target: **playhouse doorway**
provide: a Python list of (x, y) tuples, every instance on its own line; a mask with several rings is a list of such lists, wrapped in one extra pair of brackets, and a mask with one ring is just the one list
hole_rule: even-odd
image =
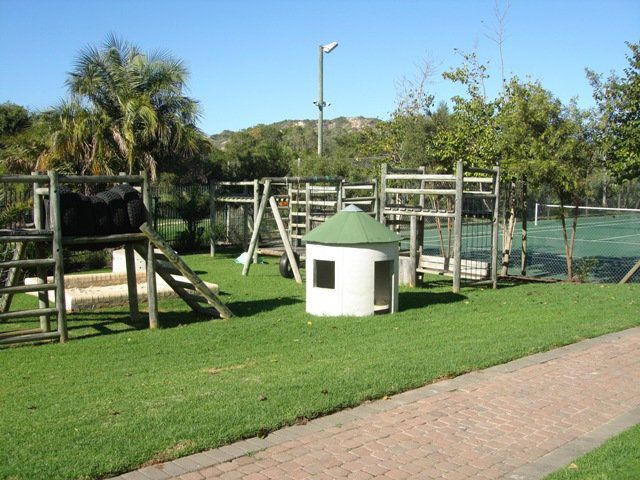
[(393, 295), (393, 284), (394, 260), (386, 260), (384, 261), (376, 261), (375, 264), (374, 291), (374, 312), (377, 313), (389, 312)]

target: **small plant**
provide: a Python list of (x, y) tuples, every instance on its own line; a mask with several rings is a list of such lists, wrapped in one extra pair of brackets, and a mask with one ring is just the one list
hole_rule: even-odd
[(575, 271), (572, 281), (579, 283), (586, 283), (592, 271), (597, 267), (598, 263), (597, 258), (591, 257), (586, 257), (576, 262)]

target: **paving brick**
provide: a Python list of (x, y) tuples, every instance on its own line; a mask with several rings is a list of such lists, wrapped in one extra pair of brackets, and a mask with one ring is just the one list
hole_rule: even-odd
[(312, 421), (303, 426), (288, 427), (261, 439), (253, 439), (123, 475), (126, 479), (145, 480), (220, 478), (242, 478), (257, 480), (288, 478), (446, 478), (452, 480), (471, 478), (485, 479), (504, 478), (514, 480), (539, 479), (640, 420), (640, 327), (528, 357), (427, 386)]

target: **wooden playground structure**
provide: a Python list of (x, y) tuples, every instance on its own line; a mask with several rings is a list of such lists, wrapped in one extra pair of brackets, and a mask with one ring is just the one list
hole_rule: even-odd
[[(247, 251), (248, 255), (255, 261), (257, 254), (276, 256), (286, 256), (296, 282), (301, 283), (302, 279), (299, 272), (299, 259), (304, 256), (301, 239), (305, 234), (348, 205), (357, 205), (375, 218), (378, 214), (376, 181), (349, 183), (340, 177), (272, 177), (263, 179), (259, 182), (263, 187), (261, 200), (255, 213), (251, 239)], [(264, 225), (267, 212), (267, 204), (277, 230), (275, 238), (281, 245), (273, 245), (273, 235), (271, 244), (264, 244), (265, 230)], [(243, 269), (243, 275), (247, 275), (251, 266), (247, 262)]]
[[(391, 169), (385, 163), (382, 167), (380, 187), (380, 222), (397, 230), (408, 225), (409, 235), (408, 261), (402, 262), (409, 285), (415, 286), (423, 273), (449, 275), (453, 276), (453, 293), (459, 293), (461, 279), (481, 281), (489, 279), (495, 289), (497, 281), (499, 194), (500, 172), (497, 166), (491, 169), (464, 168), (460, 160), (456, 166), (456, 174), (428, 174), (425, 167), (414, 169)], [(464, 247), (474, 243), (474, 239), (488, 239), (486, 259), (464, 258)], [(439, 255), (425, 253), (425, 230), (432, 232), (438, 245)], [(483, 222), (491, 232), (478, 231)], [(464, 234), (465, 227), (468, 233)]]
[[(134, 261), (134, 252), (138, 252), (146, 262), (146, 278), (148, 290), (148, 316), (150, 329), (159, 327), (156, 281), (156, 273), (196, 312), (209, 315), (216, 314), (223, 318), (232, 317), (231, 312), (151, 226), (153, 222), (149, 189), (149, 177), (147, 171), (137, 175), (98, 176), (62, 175), (52, 171), (45, 175), (35, 173), (31, 175), (0, 175), (0, 184), (16, 184), (31, 185), (33, 194), (33, 227), (14, 228), (0, 230), (0, 244), (14, 244), (13, 258), (0, 262), (0, 269), (4, 274), (7, 281), (0, 288), (0, 293), (4, 298), (0, 321), (36, 317), (40, 319), (40, 328), (5, 332), (0, 334), (0, 345), (14, 343), (57, 339), (61, 342), (68, 340), (63, 253), (65, 249), (89, 248), (94, 249), (109, 248), (124, 245), (130, 315), (135, 318), (140, 314), (138, 302), (137, 285)], [(63, 236), (60, 191), (62, 186), (120, 184), (125, 183), (141, 190), (146, 220), (140, 227), (139, 232), (84, 236)], [(38, 308), (10, 311), (11, 299), (15, 293), (38, 292)], [(35, 269), (38, 282), (33, 285), (19, 285), (20, 272), (25, 269)], [(37, 258), (25, 259), (26, 244), (34, 244)], [(47, 282), (47, 269), (53, 269), (53, 282)], [(55, 290), (55, 301), (50, 305), (48, 293)], [(56, 328), (51, 330), (51, 316), (55, 316)], [(48, 210), (45, 210), (44, 198), (48, 199)], [(181, 275), (181, 280), (176, 280), (175, 275)]]

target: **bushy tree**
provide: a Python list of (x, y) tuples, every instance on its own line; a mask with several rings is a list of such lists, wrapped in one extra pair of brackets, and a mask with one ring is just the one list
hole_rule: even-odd
[(592, 85), (594, 91), (593, 95), (598, 107), (598, 115), (596, 123), (597, 144), (608, 168), (620, 179), (632, 179), (640, 177), (640, 44), (627, 42), (630, 52), (627, 56), (628, 64), (622, 77), (612, 73), (605, 81), (602, 75), (587, 69), (587, 75)]
[(101, 48), (89, 47), (82, 50), (67, 82), (70, 98), (46, 114), (52, 129), (51, 147), (44, 163), (85, 173), (102, 173), (123, 170), (134, 172), (142, 168), (148, 168), (154, 176), (162, 161), (178, 161), (196, 156), (203, 144), (203, 135), (194, 124), (199, 114), (197, 102), (184, 94), (188, 71), (182, 62), (163, 52), (144, 53), (134, 45), (111, 36)]

